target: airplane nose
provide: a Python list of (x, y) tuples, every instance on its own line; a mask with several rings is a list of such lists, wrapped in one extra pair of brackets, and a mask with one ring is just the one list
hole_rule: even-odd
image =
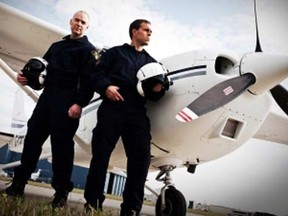
[(256, 78), (256, 82), (247, 89), (253, 94), (258, 95), (270, 90), (281, 82), (288, 77), (288, 56), (286, 55), (268, 54), (260, 52), (255, 52), (253, 53), (248, 53), (243, 56), (240, 63), (240, 72), (242, 75), (246, 73), (250, 73), (254, 74)]

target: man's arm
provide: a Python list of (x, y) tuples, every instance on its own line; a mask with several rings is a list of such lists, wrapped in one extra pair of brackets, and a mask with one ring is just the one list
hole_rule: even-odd
[(107, 70), (108, 72), (110, 63), (111, 55), (111, 51), (109, 50), (103, 54), (97, 64), (93, 64), (90, 70), (91, 72), (91, 78), (92, 86), (93, 90), (100, 94), (103, 97), (107, 97), (106, 92), (107, 88), (112, 85), (112, 83), (108, 75), (107, 74)]

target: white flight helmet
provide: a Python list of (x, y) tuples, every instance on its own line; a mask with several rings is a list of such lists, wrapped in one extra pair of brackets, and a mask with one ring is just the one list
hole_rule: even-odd
[(43, 88), (44, 87), (44, 83), (47, 72), (46, 68), (47, 70), (48, 63), (45, 59), (38, 57), (33, 57), (27, 62), (21, 71), (23, 72), (23, 74), (27, 79), (27, 85), (34, 89), (35, 90), (39, 90)]
[(138, 93), (142, 96), (147, 98), (148, 99), (153, 100), (157, 100), (154, 96), (158, 97), (153, 93), (152, 88), (156, 85), (154, 84), (159, 83), (163, 85), (163, 95), (165, 92), (165, 90), (168, 90), (170, 85), (172, 84), (167, 76), (168, 72), (166, 68), (161, 64), (158, 62), (154, 62), (146, 64), (144, 66), (140, 68), (136, 75), (138, 79), (137, 88)]

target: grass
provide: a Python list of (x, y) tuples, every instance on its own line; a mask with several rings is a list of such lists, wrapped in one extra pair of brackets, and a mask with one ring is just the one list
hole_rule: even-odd
[[(0, 197), (0, 216), (51, 216), (85, 216), (86, 214), (82, 208), (72, 207), (70, 204), (68, 207), (54, 210), (52, 208), (47, 200), (48, 199), (31, 198), (27, 199), (19, 198), (11, 198), (6, 195), (2, 194)], [(119, 215), (119, 210), (111, 208), (104, 208), (104, 212), (94, 212), (89, 216), (115, 216)], [(212, 213), (210, 212), (205, 212), (200, 210), (196, 210), (188, 209), (188, 212), (200, 215), (207, 216), (223, 216), (223, 214)]]
[[(70, 205), (65, 208), (57, 209), (53, 210), (49, 203), (48, 199), (34, 198), (25, 199), (21, 198), (13, 198), (6, 196), (8, 195), (1, 194), (0, 199), (0, 216), (58, 216), (86, 216), (84, 209), (75, 207), (73, 207)], [(119, 210), (111, 208), (104, 208), (104, 212), (93, 212), (90, 216), (115, 216), (119, 215)], [(187, 209), (188, 212), (200, 215), (207, 216), (223, 216), (223, 214), (212, 213), (210, 212), (206, 212), (199, 210), (195, 210)]]
[[(0, 216), (60, 216), (82, 216), (86, 215), (85, 213), (83, 204), (77, 204), (69, 202), (67, 207), (54, 209), (51, 207), (49, 198), (39, 197), (34, 197), (25, 195), (25, 198), (17, 197), (10, 197), (4, 193), (0, 193)], [(88, 216), (115, 216), (119, 215), (119, 209), (107, 208), (104, 207), (103, 212), (93, 212)], [(50, 184), (46, 184), (37, 182), (29, 181), (28, 184), (34, 186), (47, 188), (51, 188)], [(120, 196), (107, 195), (107, 199), (122, 200)], [(76, 193), (83, 194), (83, 190), (74, 188), (73, 192)], [(8, 182), (11, 180), (10, 178), (0, 177), (0, 181), (1, 180)]]
[[(0, 216), (62, 216), (84, 216), (86, 215), (83, 208), (83, 204), (76, 205), (72, 203), (68, 203), (68, 206), (65, 208), (57, 209), (53, 210), (49, 203), (51, 200), (46, 198), (25, 196), (25, 198), (17, 198), (9, 197), (5, 194), (0, 194)], [(104, 207), (103, 212), (94, 212), (88, 216), (119, 216), (119, 209), (110, 208)], [(216, 213), (207, 212), (199, 210), (191, 209), (187, 209), (187, 212), (205, 216), (224, 216)], [(40, 187), (51, 188), (50, 184), (47, 184), (29, 181), (28, 184)], [(121, 201), (123, 197), (106, 194), (106, 198)], [(83, 194), (83, 190), (75, 188), (73, 191), (75, 193)], [(144, 204), (154, 206), (153, 202), (145, 201)], [(7, 181), (7, 178), (0, 177), (0, 180)]]
[[(48, 199), (34, 198), (25, 198), (16, 197), (18, 198), (9, 197), (5, 194), (1, 194), (0, 199), (0, 216), (47, 216), (51, 215), (56, 216), (82, 216), (86, 215), (84, 209), (70, 206), (70, 205), (64, 208), (60, 208), (54, 209), (50, 206)], [(119, 215), (118, 210), (105, 208), (103, 212), (92, 212), (91, 216), (112, 216)]]

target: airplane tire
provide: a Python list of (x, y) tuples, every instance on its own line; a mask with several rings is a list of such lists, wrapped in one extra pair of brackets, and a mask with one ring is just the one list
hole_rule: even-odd
[(164, 210), (161, 210), (161, 194), (158, 198), (156, 204), (156, 216), (185, 216), (187, 208), (186, 207), (186, 202), (185, 198), (181, 192), (176, 189), (172, 186), (169, 186), (169, 188), (165, 190), (165, 200), (166, 206)]

